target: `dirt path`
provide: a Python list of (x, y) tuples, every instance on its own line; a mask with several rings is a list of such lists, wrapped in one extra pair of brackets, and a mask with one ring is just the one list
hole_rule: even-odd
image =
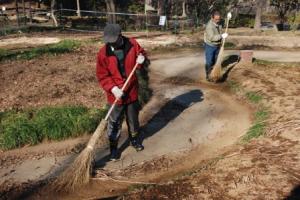
[[(120, 162), (107, 162), (107, 158), (108, 150), (105, 145), (98, 150), (97, 169), (103, 168), (109, 171), (120, 170), (124, 170), (131, 166), (146, 162), (165, 155), (179, 155), (183, 152), (188, 152), (202, 144), (212, 143), (217, 142), (216, 148), (212, 149), (207, 155), (203, 155), (202, 159), (226, 146), (233, 144), (237, 138), (245, 133), (251, 124), (250, 117), (250, 112), (246, 106), (242, 105), (233, 98), (229, 94), (223, 93), (211, 87), (204, 85), (193, 84), (192, 78), (197, 78), (191, 75), (187, 75), (190, 85), (179, 79), (177, 80), (181, 83), (174, 84), (169, 82), (174, 76), (181, 77), (183, 71), (190, 70), (186, 67), (197, 67), (193, 70), (199, 69), (199, 57), (195, 56), (195, 62), (191, 65), (191, 59), (187, 59), (184, 54), (179, 60), (161, 59), (153, 61), (151, 66), (152, 74), (152, 82), (154, 90), (154, 97), (144, 109), (141, 115), (141, 119), (143, 123), (142, 131), (143, 131), (145, 150), (139, 153), (135, 152), (132, 148), (127, 148), (126, 134), (121, 138), (123, 151)], [(54, 153), (38, 158), (29, 158), (25, 161), (11, 166), (1, 170), (2, 181), (22, 182), (43, 179), (51, 172), (56, 171), (58, 167), (71, 160), (73, 156), (69, 154), (59, 156)], [(89, 188), (86, 192), (95, 195), (95, 191), (90, 191)], [(221, 137), (225, 140), (220, 141), (214, 140)], [(241, 121), (237, 124), (234, 122), (237, 118)], [(192, 160), (198, 160), (202, 157), (196, 158), (189, 158)], [(174, 72), (168, 71), (171, 65)], [(102, 193), (96, 192), (100, 197)], [(162, 70), (167, 72), (162, 74)], [(57, 143), (58, 147), (62, 144)], [(35, 147), (27, 147), (30, 149)], [(47, 150), (54, 150), (50, 148)]]

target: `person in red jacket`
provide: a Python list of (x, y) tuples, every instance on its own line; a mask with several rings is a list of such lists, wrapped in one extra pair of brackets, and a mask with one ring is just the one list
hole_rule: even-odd
[(144, 150), (144, 148), (139, 139), (139, 118), (138, 120), (140, 106), (138, 100), (138, 80), (136, 75), (132, 76), (126, 89), (123, 92), (121, 89), (126, 80), (136, 63), (139, 63), (138, 68), (141, 68), (146, 56), (145, 51), (140, 46), (135, 39), (126, 37), (121, 34), (121, 27), (117, 24), (108, 24), (104, 29), (104, 42), (106, 43), (99, 51), (97, 55), (97, 60), (96, 73), (100, 85), (106, 93), (108, 103), (111, 107), (115, 99), (119, 99), (116, 106), (108, 119), (108, 123), (107, 132), (110, 143), (110, 160), (115, 160), (119, 157), (118, 146), (118, 141), (121, 131), (122, 123), (125, 115), (128, 128), (129, 138), (132, 146), (138, 151)]

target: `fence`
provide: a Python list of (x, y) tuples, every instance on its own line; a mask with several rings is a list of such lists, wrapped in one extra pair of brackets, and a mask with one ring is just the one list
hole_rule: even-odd
[[(120, 24), (123, 30), (125, 31), (166, 30), (171, 29), (176, 31), (177, 30), (189, 29), (195, 26), (194, 20), (190, 19), (176, 17), (170, 18), (167, 21), (166, 26), (159, 26), (160, 16), (153, 14), (149, 14), (119, 13), (101, 12), (97, 11), (81, 10), (79, 18), (77, 10), (67, 9), (58, 9), (53, 12), (59, 26), (64, 29), (68, 29), (82, 31), (102, 31), (108, 22), (112, 23), (112, 22)], [(37, 27), (54, 27), (54, 22), (51, 16), (51, 10), (20, 9), (17, 15), (15, 10), (8, 10), (4, 12), (0, 12), (0, 34), (4, 34), (8, 33), (12, 30), (18, 30), (34, 26)]]

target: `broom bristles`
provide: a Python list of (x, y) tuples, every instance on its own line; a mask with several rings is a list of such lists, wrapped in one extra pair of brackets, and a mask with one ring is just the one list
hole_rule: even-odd
[(69, 191), (73, 191), (80, 186), (87, 184), (89, 182), (92, 170), (92, 164), (94, 157), (94, 151), (96, 143), (99, 138), (103, 133), (105, 131), (106, 125), (106, 121), (102, 120), (98, 126), (96, 130), (90, 139), (87, 146), (79, 155), (72, 164), (63, 171), (63, 173), (58, 176), (51, 185), (52, 189), (56, 191), (63, 191), (67, 192)]
[(211, 79), (215, 82), (216, 82), (222, 78), (222, 61), (224, 49), (224, 41), (222, 45), (222, 46), (218, 55), (216, 64), (214, 65), (212, 70), (210, 74), (210, 79)]
[(222, 74), (221, 76), (222, 72), (221, 74), (222, 68), (221, 70), (221, 65), (215, 65), (213, 68), (212, 72), (211, 70), (210, 78), (214, 81), (216, 82), (217, 81), (221, 78)]

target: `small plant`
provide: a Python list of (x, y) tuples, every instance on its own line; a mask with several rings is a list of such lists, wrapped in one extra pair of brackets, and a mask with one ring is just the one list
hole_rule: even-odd
[(266, 121), (269, 115), (269, 111), (265, 108), (260, 108), (255, 114), (255, 121), (254, 123), (247, 132), (246, 135), (242, 138), (242, 142), (249, 142), (251, 139), (256, 138), (262, 135), (264, 135), (266, 126), (267, 126)]
[(23, 51), (10, 51), (2, 49), (0, 51), (0, 61), (10, 59), (22, 59), (29, 60), (40, 56), (46, 54), (55, 55), (70, 52), (79, 47), (80, 46), (80, 42), (72, 40), (64, 40), (56, 44), (46, 45), (47, 46), (38, 47)]
[(228, 49), (229, 48), (235, 48), (236, 46), (234, 43), (230, 42), (226, 42), (224, 46), (224, 48)]
[(241, 89), (240, 85), (236, 82), (236, 81), (230, 80), (228, 81), (228, 85), (231, 91), (232, 90), (234, 92), (239, 92)]
[(253, 103), (258, 104), (263, 98), (263, 97), (255, 92), (246, 92), (246, 94), (245, 94), (248, 100)]

